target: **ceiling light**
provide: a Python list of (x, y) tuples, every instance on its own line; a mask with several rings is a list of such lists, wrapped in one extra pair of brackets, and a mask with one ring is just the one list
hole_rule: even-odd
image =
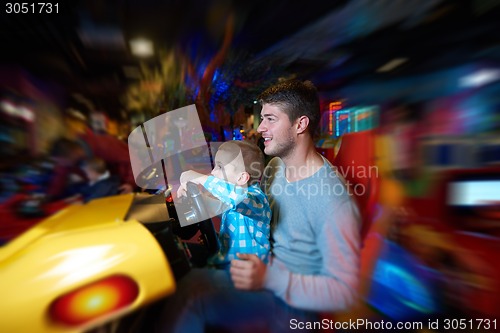
[(484, 69), (460, 78), (459, 81), (459, 86), (464, 87), (478, 87), (500, 79), (500, 71), (493, 69)]
[(153, 43), (151, 41), (146, 39), (138, 38), (139, 39), (134, 39), (130, 41), (131, 52), (136, 56), (145, 57), (153, 55), (154, 51), (153, 47)]
[(408, 58), (394, 58), (376, 70), (378, 72), (386, 72), (390, 71), (404, 63), (408, 61)]

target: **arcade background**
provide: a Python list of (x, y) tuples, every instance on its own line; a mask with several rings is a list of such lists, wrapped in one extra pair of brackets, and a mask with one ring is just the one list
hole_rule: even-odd
[[(420, 315), (425, 317), (442, 313), (468, 317), (498, 317), (500, 306), (499, 236), (500, 170), (500, 0), (440, 1), (376, 1), (360, 0), (325, 2), (254, 1), (248, 5), (235, 1), (127, 1), (61, 1), (58, 14), (0, 14), (0, 154), (1, 158), (0, 237), (4, 243), (44, 217), (61, 209), (60, 202), (47, 203), (51, 207), (33, 215), (23, 204), (39, 195), (36, 182), (44, 175), (50, 175), (50, 150), (55, 139), (69, 136), (65, 118), (70, 106), (78, 105), (94, 131), (108, 134), (126, 142), (130, 130), (156, 116), (188, 104), (196, 104), (207, 141), (246, 139), (258, 141), (257, 129), (260, 110), (255, 98), (270, 84), (289, 78), (310, 79), (318, 88), (321, 98), (322, 120), (316, 139), (318, 151), (333, 160), (347, 133), (371, 131), (374, 136), (374, 160), (380, 180), (377, 208), (371, 219), (374, 227), (363, 253), (366, 259), (363, 316), (378, 314), (394, 319)], [(139, 37), (150, 39), (153, 54), (134, 54), (130, 42)]]

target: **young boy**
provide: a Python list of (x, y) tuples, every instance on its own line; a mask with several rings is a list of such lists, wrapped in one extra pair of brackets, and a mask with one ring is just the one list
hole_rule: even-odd
[(87, 202), (93, 199), (119, 194), (120, 180), (115, 176), (111, 175), (107, 168), (106, 162), (103, 159), (96, 157), (85, 160), (82, 167), (89, 181), (88, 185), (82, 189), (81, 194), (83, 201)]
[(218, 268), (228, 269), (232, 260), (237, 259), (237, 253), (256, 254), (262, 261), (267, 261), (270, 248), (270, 224), (271, 210), (266, 196), (260, 188), (259, 181), (264, 169), (264, 157), (260, 149), (256, 145), (246, 141), (230, 141), (222, 144), (216, 154), (215, 159), (215, 166), (210, 175), (205, 175), (191, 170), (184, 172), (181, 176), (181, 185), (178, 191), (178, 196), (185, 195), (187, 181), (201, 185), (212, 195), (226, 205), (226, 210), (222, 213), (219, 237), (220, 251), (210, 259), (209, 263)]

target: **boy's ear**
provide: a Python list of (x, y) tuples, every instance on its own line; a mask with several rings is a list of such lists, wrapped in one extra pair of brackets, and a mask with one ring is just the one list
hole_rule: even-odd
[(250, 179), (250, 177), (249, 173), (245, 171), (246, 172), (241, 172), (237, 180), (237, 185), (242, 186), (246, 185)]
[(297, 133), (301, 133), (305, 132), (309, 124), (309, 118), (306, 116), (302, 116), (298, 118), (296, 122)]

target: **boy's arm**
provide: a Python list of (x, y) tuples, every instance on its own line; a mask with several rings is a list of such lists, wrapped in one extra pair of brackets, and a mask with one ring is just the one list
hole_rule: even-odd
[(258, 222), (254, 225), (257, 230), (254, 232), (263, 231), (269, 227), (271, 213), (268, 201), (266, 196), (260, 189), (243, 187), (229, 183), (213, 176), (209, 176), (203, 185), (204, 188), (218, 199), (230, 206), (230, 208)]
[(243, 201), (247, 198), (248, 189), (245, 187), (235, 185), (213, 176), (206, 176), (206, 178), (197, 178), (201, 181), (203, 181), (202, 186), (215, 197), (230, 206), (234, 209)]
[(180, 177), (180, 183), (185, 185), (188, 182), (192, 182), (196, 184), (201, 184), (202, 186), (208, 177), (209, 176), (192, 170), (188, 170), (188, 171), (183, 172)]
[(180, 186), (177, 191), (177, 197), (186, 196), (186, 186), (187, 182), (192, 182), (196, 184), (203, 184), (208, 177), (208, 176), (192, 170), (188, 170), (188, 171), (183, 172), (180, 177)]
[[(270, 224), (271, 210), (266, 196), (258, 187), (254, 186), (247, 188), (243, 188), (214, 177), (209, 177), (207, 181), (204, 185), (207, 190), (215, 196), (222, 199), (226, 198), (231, 205), (232, 210), (246, 217), (243, 221), (245, 222), (247, 232), (239, 231), (238, 241), (246, 240), (246, 247), (245, 253), (252, 253), (258, 256), (262, 260), (267, 262), (268, 256), (270, 249)], [(230, 251), (235, 254), (240, 251), (235, 249)], [(241, 189), (245, 190), (242, 193)]]
[[(230, 183), (210, 175), (205, 175), (195, 171), (189, 170), (180, 175), (181, 186), (178, 191), (178, 196), (185, 192), (185, 185), (188, 181), (201, 185), (212, 195), (226, 205), (230, 206), (230, 209), (234, 209), (243, 214), (254, 219), (265, 222), (270, 220), (270, 207), (264, 194), (250, 193), (247, 188)], [(214, 207), (214, 200), (207, 199), (208, 206)], [(217, 208), (222, 213), (228, 206), (222, 207)], [(259, 224), (258, 228), (262, 228)]]

